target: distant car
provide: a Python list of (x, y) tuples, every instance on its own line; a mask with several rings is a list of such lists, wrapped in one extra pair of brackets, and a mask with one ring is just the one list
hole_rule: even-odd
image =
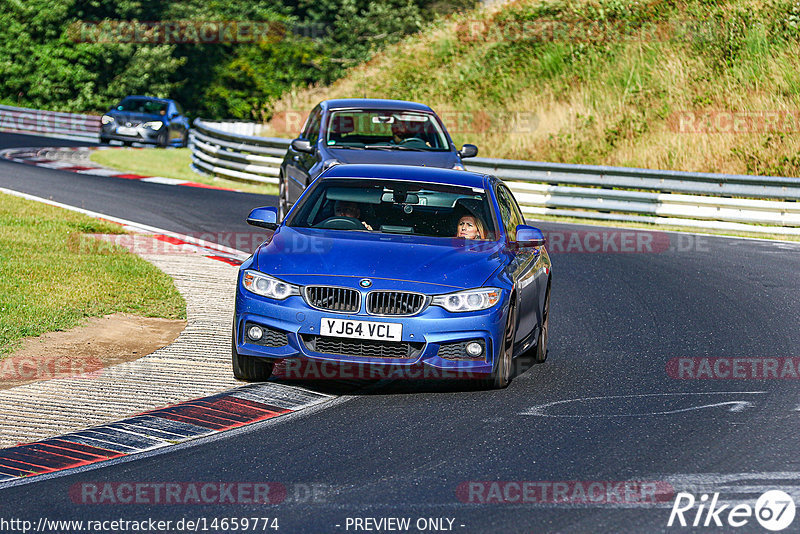
[[(233, 375), (242, 380), (265, 380), (271, 376), (275, 362), (289, 358), (397, 368), (416, 366), (466, 373), (494, 387), (505, 387), (512, 378), (512, 359), (528, 352), (538, 363), (547, 359), (551, 266), (542, 231), (527, 225), (509, 188), (494, 176), (425, 167), (382, 165), (341, 165), (325, 170), (301, 197), (280, 225), (276, 208), (255, 208), (248, 217), (248, 223), (275, 231), (240, 268), (236, 293), (232, 353)], [(461, 226), (471, 219), (480, 230), (468, 236)]]
[(183, 110), (179, 104), (173, 100), (156, 98), (144, 96), (127, 96), (101, 117), (101, 124), (100, 143), (107, 144), (112, 140), (121, 141), (124, 145), (129, 146), (134, 142), (146, 144), (154, 144), (161, 147), (165, 147), (170, 145), (187, 146), (190, 123)]
[(279, 215), (282, 219), (306, 187), (325, 169), (338, 164), (385, 164), (414, 165), (463, 170), (462, 158), (474, 157), (478, 151), (477, 146), (466, 144), (458, 151), (441, 120), (430, 107), (419, 103), (395, 100), (369, 99), (337, 99), (322, 101), (311, 111), (299, 137), (291, 142), (280, 168), (279, 183)]

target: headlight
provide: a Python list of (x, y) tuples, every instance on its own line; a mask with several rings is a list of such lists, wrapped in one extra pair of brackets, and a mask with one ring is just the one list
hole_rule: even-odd
[(108, 124), (112, 122), (114, 122), (114, 118), (108, 115), (103, 115), (101, 118), (101, 122), (103, 125)]
[(255, 271), (247, 270), (243, 276), (243, 284), (246, 289), (254, 293), (274, 299), (279, 300), (283, 300), (293, 295), (300, 295), (299, 287)]
[(462, 312), (477, 311), (489, 308), (495, 305), (500, 300), (501, 290), (497, 288), (480, 288), (435, 296), (432, 301), (432, 305), (440, 306), (451, 312)]
[(160, 121), (151, 121), (143, 124), (143, 127), (151, 129), (156, 130), (160, 129), (163, 125), (164, 124)]

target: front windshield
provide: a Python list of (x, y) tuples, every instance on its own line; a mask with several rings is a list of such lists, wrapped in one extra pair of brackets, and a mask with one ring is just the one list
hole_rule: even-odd
[(300, 204), (287, 225), (291, 227), (310, 228), (401, 234), (447, 238), (494, 240), (497, 233), (486, 193), (483, 189), (426, 183), (372, 179), (366, 180), (348, 178), (344, 179), (329, 179), (318, 182)]
[(362, 110), (344, 110), (331, 112), (324, 141), (329, 148), (358, 149), (437, 151), (450, 151), (450, 145), (442, 127), (435, 115), (428, 113), (400, 111)]
[(121, 111), (137, 113), (156, 114), (164, 115), (167, 111), (168, 103), (151, 99), (133, 98), (127, 98), (120, 102), (115, 108), (116, 110)]

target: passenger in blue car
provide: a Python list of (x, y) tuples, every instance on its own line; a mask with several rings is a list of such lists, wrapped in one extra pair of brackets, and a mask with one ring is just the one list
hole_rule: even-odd
[(486, 232), (482, 222), (479, 218), (471, 215), (463, 215), (458, 222), (456, 232), (456, 237), (468, 239), (486, 239)]

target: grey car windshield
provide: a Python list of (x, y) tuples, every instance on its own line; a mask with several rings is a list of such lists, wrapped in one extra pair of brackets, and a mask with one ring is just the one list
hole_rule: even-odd
[(449, 151), (451, 147), (441, 124), (432, 113), (401, 111), (362, 110), (343, 110), (331, 112), (324, 141), (328, 147), (333, 148), (432, 151)]
[(438, 184), (373, 179), (363, 180), (350, 178), (324, 180), (316, 184), (303, 201), (287, 224), (291, 227), (295, 227), (405, 234), (447, 238), (457, 238), (459, 221), (469, 216), (481, 227), (482, 235), (473, 238), (494, 240), (497, 235), (486, 192), (482, 189)]
[(168, 106), (167, 102), (138, 98), (127, 98), (120, 102), (115, 108), (115, 109), (119, 111), (152, 114), (160, 114), (162, 115), (166, 113)]

